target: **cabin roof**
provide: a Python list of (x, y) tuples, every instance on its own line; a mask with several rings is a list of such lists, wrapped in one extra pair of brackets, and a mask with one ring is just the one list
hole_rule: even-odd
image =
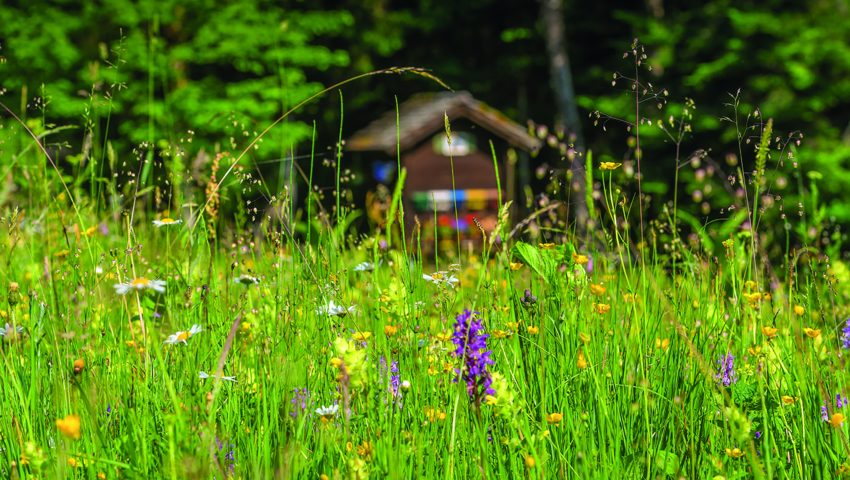
[(505, 140), (508, 144), (526, 151), (536, 151), (540, 145), (540, 140), (528, 134), (527, 130), (499, 111), (475, 99), (468, 91), (454, 92), (426, 93), (417, 94), (398, 106), (398, 137), (396, 129), (396, 111), (392, 110), (383, 114), (364, 128), (358, 131), (346, 141), (346, 149), (353, 151), (382, 151), (394, 155), (398, 144), (403, 152), (436, 132), (444, 130), (444, 113), (450, 121), (460, 118), (465, 118)]

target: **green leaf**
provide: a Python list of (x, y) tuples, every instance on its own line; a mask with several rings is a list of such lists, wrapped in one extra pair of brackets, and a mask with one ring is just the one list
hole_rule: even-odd
[(554, 271), (555, 267), (553, 259), (548, 255), (544, 255), (542, 250), (537, 247), (531, 245), (523, 242), (519, 242), (513, 247), (514, 254), (539, 275), (548, 283), (550, 275)]
[(655, 464), (658, 469), (664, 472), (665, 475), (670, 476), (675, 475), (679, 470), (680, 458), (674, 453), (663, 450), (661, 450), (656, 453), (655, 460)]

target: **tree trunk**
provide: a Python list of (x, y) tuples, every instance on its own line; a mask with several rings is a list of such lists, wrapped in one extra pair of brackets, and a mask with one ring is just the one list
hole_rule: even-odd
[(589, 212), (585, 201), (585, 173), (583, 156), (585, 147), (577, 105), (566, 45), (563, 0), (542, 0), (541, 19), (543, 23), (546, 46), (550, 64), (550, 79), (558, 110), (556, 124), (562, 126), (573, 138), (576, 151), (582, 153), (582, 157), (576, 156), (571, 163), (572, 178), (570, 196), (570, 203), (576, 226), (576, 232), (580, 237), (584, 235)]

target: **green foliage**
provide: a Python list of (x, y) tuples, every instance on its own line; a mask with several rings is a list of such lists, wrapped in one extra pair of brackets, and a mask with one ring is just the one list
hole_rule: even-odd
[[(23, 95), (21, 102), (29, 102), (43, 83), (49, 103), (45, 114), (54, 122), (75, 122), (89, 105), (91, 121), (104, 123), (108, 115), (114, 115), (121, 142), (158, 144), (161, 138), (175, 147), (180, 139), (194, 136), (188, 131), (196, 131), (196, 144), (209, 146), (231, 137), (228, 148), (272, 122), (285, 110), (321, 89), (321, 84), (308, 79), (308, 72), (349, 65), (350, 58), (346, 50), (329, 48), (326, 40), (353, 26), (353, 16), (345, 11), (319, 11), (285, 7), (276, 2), (236, 1), (221, 5), (201, 0), (188, 2), (114, 1), (101, 4), (85, 3), (80, 6), (27, 4), (19, 7), (8, 3), (0, 7), (0, 20), (6, 27), (3, 51), (7, 61), (0, 66), (7, 95)], [(264, 141), (273, 153), (309, 137), (308, 125), (292, 121)]]

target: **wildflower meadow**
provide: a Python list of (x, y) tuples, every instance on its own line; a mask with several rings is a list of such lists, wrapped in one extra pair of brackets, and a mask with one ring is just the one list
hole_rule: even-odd
[[(374, 70), (352, 46), (363, 72), (315, 86), (301, 75), (309, 60), (327, 69), (348, 64), (349, 58), (307, 44), (361, 20), (338, 10), (315, 18), (303, 13), (278, 26), (282, 43), (251, 45), (242, 16), (266, 18), (247, 8), (198, 30), (197, 43), (232, 22), (238, 36), (231, 42), (200, 43), (156, 63), (192, 16), (159, 17), (143, 35), (130, 28), (98, 48), (102, 59), (86, 68), (99, 80), (79, 99), (63, 104), (59, 85), (0, 94), (0, 477), (105, 479), (630, 478), (850, 478), (850, 273), (841, 216), (847, 197), (840, 174), (806, 160), (804, 134), (735, 91), (719, 94), (722, 115), (704, 114), (687, 94), (654, 85), (652, 47), (627, 39), (620, 69), (603, 75), (615, 93), (593, 104), (581, 97), (582, 121), (605, 139), (582, 145), (563, 125), (515, 124), (470, 96), (437, 97), (437, 135), (409, 142), (424, 147), (404, 159), (405, 105), (391, 95), (382, 137), (392, 139), (379, 181), (370, 187), (371, 157), (357, 157), (346, 112), (366, 103), (369, 82), (414, 82), (446, 93), (451, 89), (438, 70), (404, 66)], [(274, 62), (245, 56), (232, 61), (239, 72), (274, 71), (273, 82), (248, 80), (212, 92), (232, 103), (203, 100), (185, 66), (240, 48), (283, 49)], [(445, 187), (414, 198), (410, 186), (432, 179), (407, 174), (419, 154), (445, 156)], [(510, 148), (475, 140), (480, 131), (499, 133)], [(294, 100), (252, 97), (254, 90), (292, 92)], [(507, 45), (532, 35), (518, 27), (501, 35)], [(487, 176), (496, 186), (489, 189), (457, 186)], [(148, 69), (120, 59), (150, 54)], [(456, 117), (439, 102), (456, 102), (468, 115)], [(482, 159), (462, 177), (463, 159)], [(121, 105), (122, 94), (150, 100)], [(256, 114), (254, 121), (231, 112), (239, 108)], [(370, 31), (371, 43), (394, 33)], [(128, 67), (149, 72), (125, 78)]]

